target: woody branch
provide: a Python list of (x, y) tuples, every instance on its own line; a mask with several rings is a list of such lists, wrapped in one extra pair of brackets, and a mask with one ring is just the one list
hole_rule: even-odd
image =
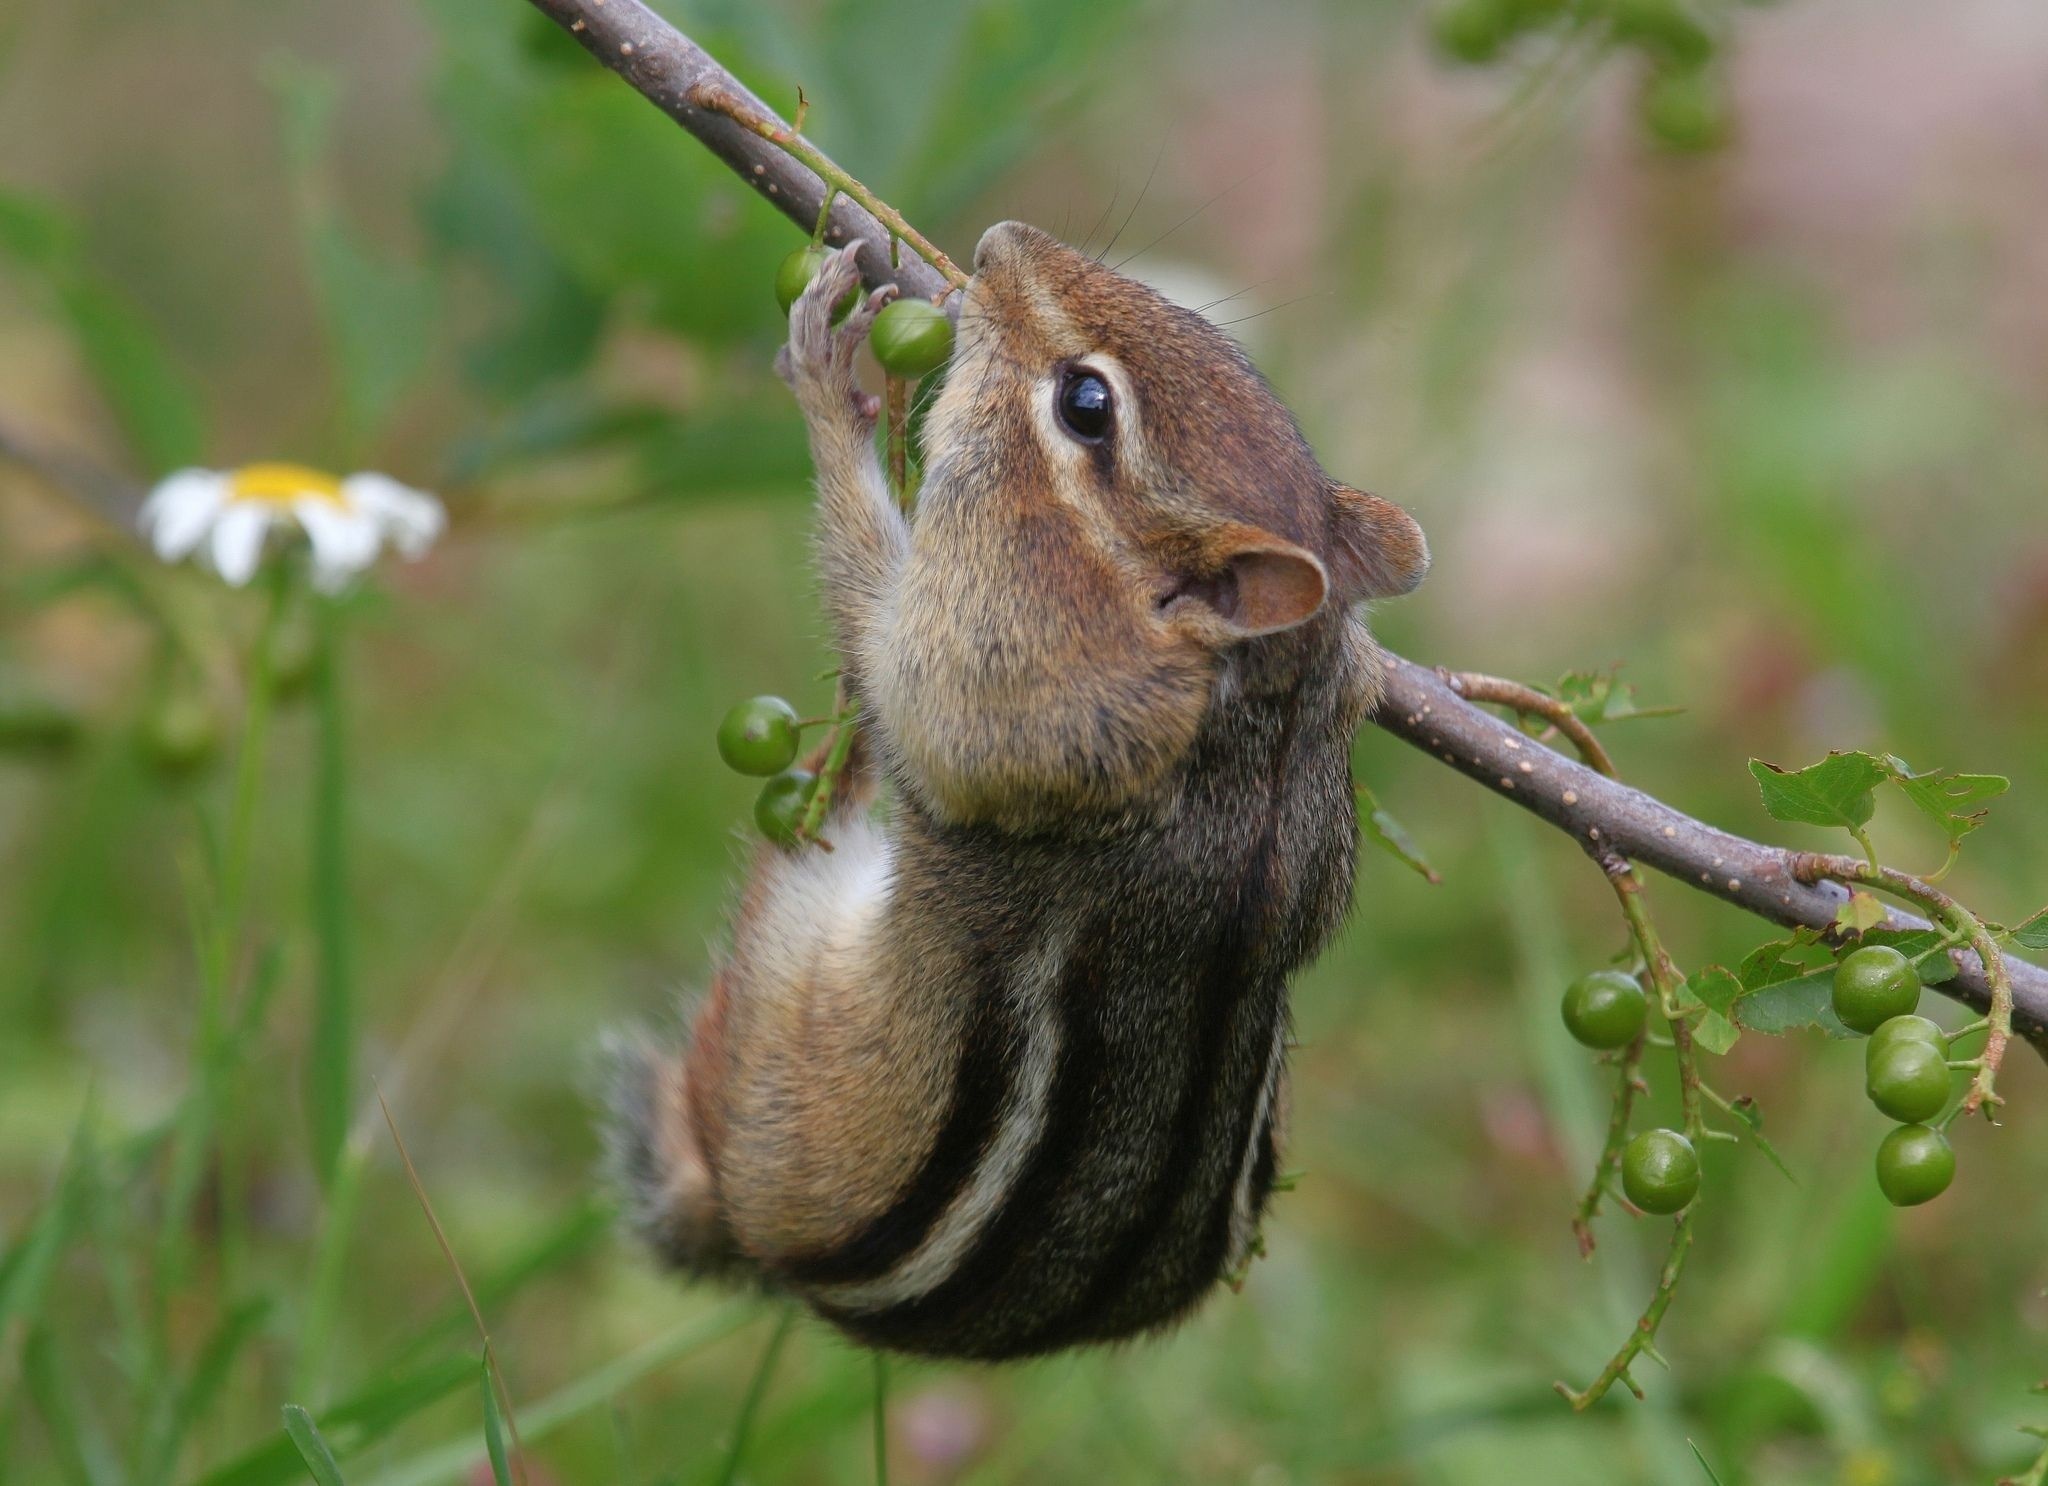
[[(1833, 882), (1805, 880), (1801, 854), (1723, 832), (1542, 745), (1461, 694), (1457, 676), (1391, 656), (1385, 695), (1373, 722), (1563, 831), (1598, 860), (1616, 853), (1779, 925), (1832, 933), (1847, 891)], [(910, 252), (891, 267), (892, 228), (769, 136), (782, 131), (839, 180), (851, 180), (699, 47), (637, 0), (531, 0), (602, 62), (686, 129), (802, 229), (811, 231), (829, 192), (834, 193), (827, 241), (870, 243), (859, 262), (870, 286), (894, 281), (907, 294), (940, 297), (950, 285), (939, 270)], [(131, 517), (140, 495), (68, 459), (54, 458), (11, 436), (0, 440), (0, 460), (12, 460), (113, 518)], [(2013, 1002), (2013, 1030), (2048, 1058), (2048, 969), (2005, 955)], [(1951, 951), (1958, 972), (1937, 989), (1982, 1012), (1991, 1006), (1992, 987), (1974, 952)], [(1887, 910), (1892, 927), (1924, 930), (1927, 922), (1895, 908)]]
[[(1395, 657), (1375, 723), (1562, 829), (1597, 858), (1616, 852), (1780, 925), (1831, 932), (1847, 891), (1831, 882), (1804, 882), (1795, 869), (1798, 854), (1724, 833), (1535, 742), (1458, 694), (1453, 677)], [(693, 134), (802, 228), (811, 229), (828, 190), (826, 182), (763, 132), (760, 123), (790, 129), (702, 49), (636, 0), (531, 0), (605, 64)], [(2006, 956), (2014, 1000), (2014, 1029), (2048, 1058), (2048, 971)], [(882, 249), (861, 254), (862, 270), (872, 286), (889, 279), (888, 231), (869, 213), (842, 197), (835, 206), (829, 240), (839, 242), (842, 225)], [(1991, 1005), (1992, 991), (1982, 965), (1966, 950), (1953, 951), (1958, 973), (1938, 989), (1982, 1012)], [(939, 274), (906, 254), (895, 279), (908, 292), (934, 294), (946, 286)], [(736, 100), (757, 127), (747, 127), (706, 100)], [(1927, 928), (1925, 921), (1893, 908), (1888, 914), (1894, 927)], [(843, 179), (847, 178), (806, 140), (804, 151)]]

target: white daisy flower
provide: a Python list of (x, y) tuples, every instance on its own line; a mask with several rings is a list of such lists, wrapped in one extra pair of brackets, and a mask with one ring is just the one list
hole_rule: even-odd
[(445, 528), (445, 512), (438, 499), (378, 473), (366, 472), (338, 478), (305, 466), (263, 462), (228, 471), (188, 469), (170, 475), (153, 489), (139, 512), (138, 525), (161, 559), (173, 563), (197, 552), (227, 583), (240, 588), (256, 573), (270, 531), (296, 525), (309, 541), (314, 586), (331, 593), (371, 566), (387, 541), (409, 560), (423, 556)]

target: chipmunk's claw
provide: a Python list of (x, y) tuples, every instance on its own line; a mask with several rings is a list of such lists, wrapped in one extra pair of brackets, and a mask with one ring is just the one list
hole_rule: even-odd
[(869, 426), (879, 418), (880, 400), (859, 390), (855, 374), (856, 355), (879, 311), (899, 293), (895, 285), (886, 283), (864, 297), (835, 326), (832, 310), (859, 281), (858, 256), (863, 244), (857, 241), (841, 249), (827, 251), (815, 276), (791, 308), (789, 339), (776, 358), (776, 371), (794, 390), (807, 417), (824, 417), (847, 411)]

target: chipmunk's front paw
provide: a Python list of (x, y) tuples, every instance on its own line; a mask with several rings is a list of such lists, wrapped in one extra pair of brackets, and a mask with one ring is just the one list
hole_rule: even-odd
[(880, 414), (879, 399), (860, 390), (855, 375), (855, 358), (878, 312), (898, 294), (894, 285), (883, 285), (856, 304), (836, 326), (832, 321), (832, 310), (859, 281), (857, 257), (863, 244), (856, 242), (826, 253), (816, 275), (791, 307), (789, 339), (776, 358), (776, 371), (792, 388), (805, 415), (813, 420), (851, 416), (870, 430)]

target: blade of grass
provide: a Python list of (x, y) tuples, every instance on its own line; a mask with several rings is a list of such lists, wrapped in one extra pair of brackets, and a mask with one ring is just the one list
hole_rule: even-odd
[(887, 1415), (888, 1382), (886, 1357), (881, 1351), (872, 1353), (874, 1389), (873, 1420), (873, 1451), (876, 1486), (888, 1486)]
[(317, 647), (313, 684), (316, 737), (311, 830), (311, 920), (316, 947), (316, 970), (313, 1018), (304, 1077), (314, 1170), (323, 1188), (331, 1187), (349, 1129), (354, 1065), (353, 943), (348, 895), (347, 844), (346, 724), (341, 679), (341, 616), (338, 604), (324, 599), (316, 604)]
[(28, 1394), (43, 1420), (48, 1441), (62, 1478), (72, 1486), (111, 1486), (121, 1478), (103, 1435), (84, 1421), (64, 1377), (49, 1328), (39, 1325), (28, 1337), (23, 1354), (23, 1372)]
[(270, 1310), (269, 1300), (259, 1299), (241, 1305), (225, 1316), (195, 1361), (190, 1376), (180, 1388), (166, 1391), (150, 1404), (150, 1415), (132, 1478), (140, 1486), (159, 1486), (170, 1480), (192, 1425), (210, 1411), (241, 1349)]
[(714, 1479), (714, 1486), (731, 1486), (737, 1479), (754, 1421), (795, 1318), (794, 1306), (785, 1305), (749, 1384), (733, 1427), (731, 1445)]
[(487, 1370), (493, 1377), (505, 1412), (505, 1421), (511, 1440), (515, 1475), (520, 1486), (527, 1486), (527, 1473), (519, 1428), (501, 1372), (497, 1371), (491, 1338), (469, 1281), (436, 1214), (396, 1124), (395, 1119), (379, 1087), (376, 1092), (379, 1105), (398, 1151), (408, 1182), (453, 1273), (482, 1340)]
[[(419, 1412), (438, 1403), (474, 1378), (474, 1364), (469, 1358), (458, 1356), (445, 1358), (357, 1394), (318, 1416), (324, 1435), (345, 1456), (379, 1442)], [(195, 1486), (284, 1486), (300, 1473), (299, 1457), (291, 1439), (282, 1432), (203, 1477)]]
[[(604, 1405), (628, 1387), (660, 1369), (735, 1332), (757, 1313), (749, 1301), (735, 1300), (600, 1367), (529, 1406), (524, 1413), (524, 1440), (535, 1443), (590, 1410)], [(461, 1480), (477, 1456), (474, 1438), (466, 1434), (404, 1462), (374, 1479), (371, 1486), (434, 1486)], [(471, 1364), (464, 1362), (464, 1378), (472, 1377)]]
[(89, 1094), (50, 1196), (18, 1242), (10, 1249), (4, 1267), (0, 1267), (0, 1343), (4, 1343), (15, 1322), (29, 1328), (38, 1319), (52, 1273), (78, 1221), (85, 1193), (80, 1174), (87, 1168), (92, 1141), (93, 1100)]
[(307, 1411), (299, 1405), (289, 1404), (282, 1409), (284, 1428), (317, 1486), (346, 1486), (338, 1464)]
[[(496, 1271), (474, 1282), (479, 1307), (491, 1312), (508, 1301), (531, 1282), (580, 1257), (611, 1232), (616, 1213), (611, 1203), (593, 1199), (576, 1209)], [(420, 1330), (390, 1359), (389, 1366), (401, 1365), (448, 1338), (449, 1334), (470, 1321), (466, 1308), (458, 1301), (452, 1308)]]
[(504, 1422), (498, 1399), (498, 1385), (490, 1357), (487, 1352), (482, 1361), (481, 1379), (486, 1448), (495, 1486), (513, 1486), (506, 1454)]

